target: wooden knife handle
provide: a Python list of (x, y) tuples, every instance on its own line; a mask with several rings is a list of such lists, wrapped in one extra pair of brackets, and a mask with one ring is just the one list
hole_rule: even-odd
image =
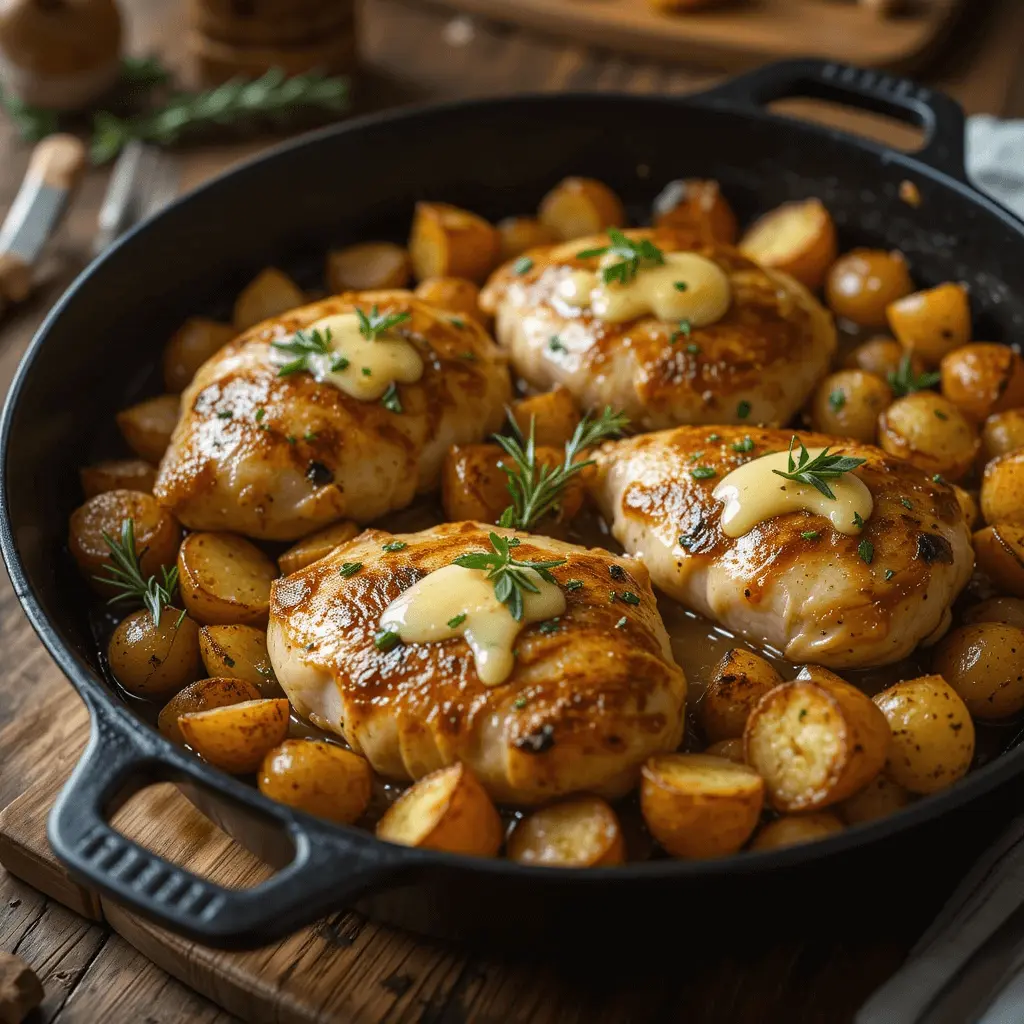
[(20, 257), (13, 253), (0, 253), (0, 309), (7, 302), (21, 302), (27, 298), (31, 290), (32, 268)]
[(75, 136), (68, 134), (52, 134), (38, 143), (32, 153), (26, 175), (27, 178), (39, 180), (43, 184), (49, 187), (70, 192), (74, 191), (85, 169), (86, 153), (83, 143)]

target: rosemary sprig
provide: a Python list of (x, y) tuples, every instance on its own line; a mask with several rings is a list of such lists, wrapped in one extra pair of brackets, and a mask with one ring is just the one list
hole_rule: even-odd
[(525, 439), (511, 416), (513, 435), (495, 435), (495, 439), (513, 461), (513, 466), (501, 466), (507, 475), (512, 504), (504, 510), (499, 522), (502, 526), (528, 530), (557, 505), (569, 480), (583, 469), (593, 464), (593, 460), (576, 460), (581, 452), (607, 438), (620, 435), (628, 424), (628, 417), (607, 407), (597, 418), (586, 416), (582, 419), (565, 447), (563, 464), (554, 466), (538, 465), (536, 456), (535, 423), (531, 417), (529, 436)]
[(910, 355), (908, 352), (901, 360), (897, 370), (888, 372), (886, 378), (896, 397), (902, 397), (915, 392), (928, 389), (939, 383), (941, 376), (939, 372), (926, 372), (919, 374), (915, 374), (912, 368)]
[(625, 284), (634, 279), (641, 268), (645, 265), (664, 265), (664, 256), (661, 250), (647, 239), (632, 241), (616, 228), (608, 228), (611, 245), (582, 251), (576, 254), (578, 259), (587, 259), (610, 254), (617, 258), (617, 262), (609, 264), (601, 269), (601, 277), (605, 284), (616, 282)]
[(793, 455), (793, 447), (799, 440), (797, 435), (793, 435), (790, 442), (788, 461), (788, 471), (772, 470), (775, 474), (785, 478), (813, 486), (827, 498), (835, 500), (835, 495), (826, 482), (830, 479), (836, 479), (863, 464), (866, 459), (833, 454), (829, 454), (830, 449), (826, 447), (821, 453), (812, 459), (803, 443), (799, 442), (800, 446), (799, 461), (795, 461)]
[[(128, 600), (141, 603), (150, 613), (154, 626), (158, 626), (163, 608), (171, 605), (174, 591), (178, 582), (178, 570), (176, 566), (170, 569), (165, 566), (161, 568), (161, 579), (154, 576), (143, 578), (140, 566), (140, 560), (146, 549), (137, 556), (135, 548), (134, 522), (132, 518), (127, 518), (122, 521), (120, 540), (115, 540), (103, 531), (102, 536), (110, 551), (112, 565), (104, 567), (107, 575), (93, 577), (121, 591), (109, 600), (110, 604)], [(180, 625), (186, 614), (183, 610), (176, 623), (175, 629)]]
[(504, 537), (490, 531), (489, 538), (493, 551), (465, 554), (455, 559), (453, 564), (466, 568), (487, 571), (487, 580), (493, 582), (496, 598), (507, 606), (515, 621), (522, 621), (524, 610), (524, 592), (539, 593), (539, 588), (524, 570), (532, 569), (545, 581), (551, 583), (557, 582), (549, 570), (565, 563), (565, 559), (542, 561), (517, 560), (511, 552), (522, 543), (515, 537)]
[(315, 329), (309, 331), (297, 330), (288, 341), (282, 342), (277, 341), (271, 342), (273, 348), (291, 354), (297, 357), (278, 368), (278, 377), (288, 376), (297, 372), (310, 370), (309, 362), (310, 356), (330, 354), (330, 343), (332, 336), (330, 328), (326, 328), (323, 332)]
[(23, 141), (35, 142), (59, 130), (59, 118), (56, 112), (27, 105), (19, 98), (0, 89), (0, 103), (10, 118)]
[(368, 317), (358, 306), (355, 311), (359, 322), (359, 329), (362, 336), (368, 340), (373, 341), (377, 340), (379, 336), (411, 318), (411, 314), (407, 312), (388, 314), (380, 314), (378, 306), (374, 304)]

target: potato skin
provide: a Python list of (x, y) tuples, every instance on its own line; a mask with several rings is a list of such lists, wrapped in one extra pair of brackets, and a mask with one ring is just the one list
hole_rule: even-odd
[(183, 601), (191, 616), (204, 625), (241, 623), (263, 625), (267, 622), (269, 611), (270, 585), (277, 575), (276, 565), (251, 542), (233, 534), (196, 532), (186, 537), (178, 553), (179, 587)]
[(949, 481), (960, 480), (973, 465), (981, 444), (974, 427), (949, 400), (932, 391), (918, 391), (897, 399), (879, 417), (879, 444), (888, 453), (905, 459), (929, 474), (939, 473)]
[(180, 399), (178, 395), (166, 394), (147, 399), (117, 413), (115, 418), (118, 427), (127, 444), (141, 459), (153, 464), (159, 463), (169, 445), (171, 436), (178, 421), (180, 410)]
[(203, 626), (198, 633), (199, 648), (204, 668), (210, 677), (242, 679), (256, 687), (259, 697), (279, 697), (283, 695), (268, 654), (266, 632), (251, 626), (236, 624)]
[(180, 715), (259, 699), (261, 695), (258, 689), (244, 680), (224, 678), (205, 678), (189, 684), (172, 697), (160, 712), (157, 722), (158, 730), (169, 740), (183, 746), (186, 742), (177, 722)]
[(892, 735), (885, 771), (889, 778), (913, 793), (928, 794), (947, 788), (968, 772), (973, 758), (975, 738), (973, 721), (962, 699), (940, 675), (929, 675), (898, 683), (875, 695), (873, 700), (888, 721)]
[(305, 568), (326, 555), (342, 544), (352, 539), (361, 532), (361, 527), (350, 521), (342, 521), (308, 535), (288, 549), (278, 557), (278, 565), (282, 575), (289, 575)]
[(729, 855), (739, 850), (756, 828), (764, 802), (765, 784), (756, 772), (744, 764), (704, 754), (677, 754), (655, 755), (643, 766), (640, 793), (642, 814), (649, 830), (662, 847), (674, 857), (704, 859)]
[[(904, 358), (907, 354), (901, 345), (894, 339), (886, 337), (875, 337), (859, 345), (849, 353), (844, 362), (844, 367), (850, 369), (860, 369), (887, 381), (889, 374), (897, 373)], [(910, 368), (915, 376), (919, 376), (924, 368), (919, 358), (911, 355)]]
[(838, 806), (839, 815), (848, 826), (880, 819), (898, 811), (912, 803), (913, 795), (882, 773), (872, 780), (868, 785)]
[(276, 268), (268, 267), (261, 271), (237, 296), (234, 306), (232, 319), (235, 330), (241, 332), (261, 322), (304, 304), (306, 295), (289, 276)]
[(974, 532), (972, 539), (977, 569), (985, 573), (996, 587), (1015, 597), (1024, 598), (1024, 525), (1014, 523), (1002, 524), (998, 523)]
[(656, 227), (671, 227), (691, 230), (703, 240), (734, 246), (738, 235), (737, 219), (730, 205), (723, 195), (718, 182), (713, 180), (687, 179), (670, 182), (655, 201), (653, 222)]
[(236, 330), (232, 325), (218, 322), (204, 317), (192, 317), (185, 321), (166, 343), (163, 354), (163, 376), (167, 392), (180, 393), (190, 383), (199, 367), (236, 336)]
[(987, 418), (983, 424), (981, 434), (984, 458), (989, 460), (1024, 447), (1024, 408), (994, 413)]
[(884, 380), (872, 374), (857, 369), (839, 370), (824, 378), (817, 388), (811, 404), (811, 422), (813, 429), (840, 437), (849, 437), (867, 443), (874, 443), (878, 425), (878, 417), (893, 401), (893, 391)]
[(1024, 708), (1024, 630), (1011, 625), (994, 622), (984, 622), (961, 626), (951, 632), (937, 645), (931, 666), (959, 695), (974, 719), (997, 720), (1013, 716)]
[(980, 422), (992, 413), (1024, 406), (1024, 359), (1006, 344), (975, 342), (949, 352), (942, 359), (940, 365), (942, 393), (968, 417)]
[(208, 762), (232, 774), (248, 774), (259, 769), (267, 752), (285, 740), (289, 726), (289, 702), (285, 699), (257, 699), (178, 715), (178, 726), (187, 744)]
[(333, 294), (349, 291), (400, 289), (408, 285), (411, 275), (411, 268), (408, 254), (403, 247), (389, 242), (364, 242), (329, 252), (326, 259), (325, 275), (328, 288)]
[(507, 842), (507, 856), (511, 861), (538, 866), (583, 868), (614, 866), (625, 861), (625, 846), (619, 822), (611, 806), (600, 797), (581, 795), (533, 811), (517, 823)]
[(995, 458), (986, 465), (981, 485), (980, 500), (982, 515), (988, 524), (1024, 523), (1024, 450), (1018, 450)]
[(371, 798), (373, 774), (366, 760), (334, 743), (309, 739), (288, 739), (266, 754), (257, 778), (258, 787), (265, 796), (309, 814), (343, 824), (352, 824), (364, 814)]
[(107, 653), (111, 671), (121, 686), (134, 695), (147, 698), (162, 697), (185, 686), (197, 677), (200, 667), (198, 625), (186, 616), (182, 619), (180, 609), (165, 606), (161, 611), (159, 623), (155, 626), (148, 608), (136, 611), (123, 620), (114, 631), (108, 644)]
[(843, 822), (834, 814), (829, 812), (820, 812), (811, 814), (784, 816), (769, 822), (760, 829), (750, 846), (750, 850), (766, 850), (783, 848), (819, 840), (838, 833), (844, 830)]
[(552, 229), (533, 217), (509, 217), (502, 220), (496, 225), (500, 238), (501, 259), (503, 262), (514, 259), (531, 249), (552, 244), (558, 241), (558, 237)]
[(479, 302), (480, 288), (467, 278), (451, 277), (435, 277), (421, 281), (414, 293), (416, 297), (436, 308), (445, 310), (457, 316), (465, 316), (488, 328), (491, 319), (480, 309)]
[(747, 720), (752, 710), (764, 695), (783, 682), (782, 677), (771, 664), (759, 656), (743, 648), (735, 648), (727, 653), (714, 668), (710, 683), (697, 705), (698, 719), (706, 737), (710, 743), (742, 737)]
[(919, 357), (929, 367), (937, 366), (946, 354), (966, 344), (971, 336), (970, 310), (966, 287), (957, 283), (946, 283), (934, 288), (916, 292), (895, 301), (888, 306), (886, 312), (890, 329), (904, 348)]
[(909, 294), (914, 288), (904, 255), (899, 252), (858, 248), (840, 256), (829, 270), (825, 285), (826, 301), (834, 313), (862, 327), (882, 328), (887, 324), (886, 309), (889, 304)]
[(818, 199), (810, 199), (787, 203), (763, 215), (748, 229), (739, 242), (740, 251), (761, 265), (787, 273), (811, 290), (819, 289), (837, 255), (837, 242), (834, 224), (828, 211)]
[(478, 215), (451, 205), (440, 203), (420, 202), (416, 204), (408, 247), (414, 273), (418, 281), (441, 277), (462, 277), (480, 285), (498, 261), (500, 252), (500, 236), (492, 225)]
[(151, 494), (156, 475), (155, 467), (141, 459), (120, 459), (104, 461), (80, 468), (79, 473), (83, 491), (87, 499), (109, 491), (125, 490)]
[(619, 197), (606, 185), (598, 180), (580, 177), (569, 177), (560, 182), (544, 196), (538, 209), (538, 220), (560, 240), (566, 241), (601, 232), (610, 227), (623, 227), (626, 223), (625, 210)]
[(988, 622), (998, 622), (1024, 629), (1024, 600), (1013, 597), (994, 597), (980, 602), (967, 609), (962, 618), (963, 624), (970, 624)]
[(979, 502), (973, 493), (954, 483), (952, 486), (969, 530), (975, 529), (980, 516)]
[(533, 421), (535, 444), (560, 448), (571, 439), (581, 420), (581, 413), (571, 393), (564, 387), (560, 385), (551, 391), (517, 400), (511, 407), (512, 417), (524, 436), (529, 436), (532, 417)]

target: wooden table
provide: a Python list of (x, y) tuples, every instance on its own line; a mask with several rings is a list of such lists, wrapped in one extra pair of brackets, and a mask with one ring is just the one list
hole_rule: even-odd
[[(358, 83), (357, 105), (365, 110), (409, 101), (515, 91), (619, 89), (643, 92), (690, 92), (717, 79), (715, 72), (643, 63), (555, 40), (452, 17), (444, 12), (394, 0), (367, 0), (363, 26), (365, 66)], [(0, 871), (0, 948), (18, 952), (44, 976), (48, 996), (37, 1021), (78, 1022), (227, 1022), (235, 1019), (162, 972), (120, 939)], [(925, 921), (898, 920), (872, 942), (822, 937), (769, 951), (754, 960), (725, 957), (692, 986), (687, 1001), (640, 1000), (648, 1009), (601, 1013), (601, 1020), (656, 1020), (832, 1022), (847, 1020), (863, 997), (896, 968)], [(6, 670), (0, 681), (0, 807), (24, 790), (45, 760), (61, 748), (61, 733), (52, 727), (53, 710), (68, 686), (31, 632), (5, 576), (0, 583), (0, 642)], [(952, 93), (969, 111), (1024, 116), (1024, 69), (1017, 55), (1024, 32), (1024, 5), (1017, 0), (978, 2), (971, 22), (959, 33), (963, 49), (934, 72), (933, 83)], [(30, 302), (0, 321), (0, 379), (6, 387), (28, 340), (48, 308), (85, 261), (107, 174), (91, 171), (64, 230), (42, 268), (40, 287)], [(395, 1003), (368, 991), (359, 1020), (494, 1021), (513, 1019), (508, 996), (498, 997), (479, 981), (480, 961), (470, 954), (459, 969), (416, 980), (420, 997), (400, 1012), (390, 1009)], [(163, 0), (137, 0), (127, 5), (132, 48), (138, 52), (159, 51), (173, 65), (180, 65), (180, 8)], [(183, 155), (182, 166), (186, 188), (252, 151), (264, 142), (211, 146)], [(25, 167), (27, 152), (4, 120), (0, 124), (0, 212), (9, 206)], [(515, 1020), (577, 1020), (584, 1009), (535, 1000), (517, 1005)], [(907, 135), (852, 115), (838, 120), (897, 142)]]

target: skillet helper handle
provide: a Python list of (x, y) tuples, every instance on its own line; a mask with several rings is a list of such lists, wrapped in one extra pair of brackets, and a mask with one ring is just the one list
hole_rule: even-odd
[(819, 59), (800, 59), (769, 64), (733, 78), (702, 94), (702, 98), (734, 107), (758, 109), (776, 100), (798, 97), (821, 99), (889, 116), (924, 129), (924, 144), (913, 154), (914, 158), (962, 182), (967, 182), (965, 167), (965, 115), (959, 104), (948, 96), (896, 75)]
[(199, 766), (189, 769), (190, 757), (160, 759), (163, 738), (140, 735), (106, 709), (90, 702), (92, 729), (88, 746), (53, 808), (48, 823), (48, 837), (57, 856), (76, 877), (130, 911), (176, 933), (216, 948), (254, 948), (289, 934), (332, 911), (341, 909), (370, 888), (396, 876), (400, 852), (357, 832), (348, 834), (277, 804), (270, 809), (274, 824), (287, 832), (295, 853), (290, 863), (267, 880), (249, 889), (229, 889), (176, 865), (121, 834), (108, 823), (108, 817), (133, 794), (153, 782), (200, 778)]

